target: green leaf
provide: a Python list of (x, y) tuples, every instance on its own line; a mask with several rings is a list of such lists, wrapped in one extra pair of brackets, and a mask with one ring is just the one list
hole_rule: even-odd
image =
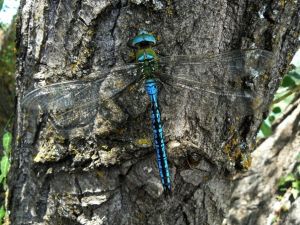
[(297, 198), (299, 194), (299, 190), (295, 189), (292, 189), (291, 191), (291, 195), (292, 194), (294, 199), (298, 199)]
[(264, 137), (268, 137), (272, 135), (272, 130), (270, 126), (268, 125), (266, 121), (263, 121), (262, 125), (261, 125), (260, 129)]
[(283, 187), (279, 188), (279, 191), (282, 192), (286, 192), (287, 190), (287, 188)]
[(288, 75), (295, 79), (300, 80), (300, 72), (299, 74), (297, 70), (292, 70), (292, 71), (288, 73)]
[(277, 106), (273, 108), (272, 111), (274, 114), (277, 114), (282, 112), (281, 108), (278, 106)]
[(291, 173), (286, 176), (284, 178), (286, 182), (293, 181), (297, 180), (296, 179), (294, 175), (294, 174)]
[(269, 117), (269, 121), (272, 122), (275, 120), (275, 116), (274, 115), (270, 115)]
[(6, 132), (3, 136), (2, 140), (3, 144), (3, 147), (6, 152), (6, 153), (10, 153), (11, 149), (12, 135), (10, 132)]
[(289, 184), (288, 183), (296, 181), (296, 179), (294, 175), (292, 174), (287, 174), (289, 175), (280, 178), (278, 186), (281, 187), (287, 187), (285, 186)]
[(288, 75), (284, 77), (281, 84), (282, 87), (292, 87), (296, 86), (296, 84), (294, 80), (289, 76)]
[(3, 6), (4, 0), (0, 0), (0, 12)]
[(3, 220), (5, 216), (6, 212), (4, 206), (1, 206), (0, 211), (0, 224), (4, 223), (3, 222)]
[(297, 189), (299, 192), (300, 190), (300, 180), (297, 180), (292, 183), (292, 188)]
[(1, 166), (0, 164), (1, 170), (1, 175), (5, 177), (6, 177), (9, 170), (10, 164), (8, 156), (6, 156), (6, 155), (2, 157), (1, 162)]

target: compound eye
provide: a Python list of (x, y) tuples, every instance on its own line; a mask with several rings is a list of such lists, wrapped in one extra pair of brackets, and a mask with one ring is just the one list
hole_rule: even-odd
[(156, 40), (154, 36), (145, 31), (140, 31), (142, 32), (138, 32), (140, 33), (132, 39), (132, 46), (137, 47), (141, 47), (141, 48), (146, 46), (150, 46), (156, 44)]

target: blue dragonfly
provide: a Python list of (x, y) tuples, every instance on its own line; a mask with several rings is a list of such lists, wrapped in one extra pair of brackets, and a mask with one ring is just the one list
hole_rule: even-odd
[(213, 101), (218, 96), (222, 96), (223, 101), (229, 102), (231, 110), (238, 110), (241, 115), (250, 115), (257, 109), (265, 106), (264, 98), (255, 91), (255, 81), (265, 75), (270, 68), (272, 56), (271, 52), (259, 49), (247, 50), (238, 50), (211, 56), (189, 55), (178, 55), (166, 57), (158, 57), (153, 47), (157, 42), (154, 35), (142, 30), (132, 40), (132, 46), (136, 49), (135, 62), (115, 69), (107, 73), (97, 74), (91, 74), (91, 80), (80, 80), (60, 82), (37, 88), (25, 95), (22, 101), (22, 106), (29, 110), (41, 110), (52, 115), (51, 120), (54, 126), (61, 132), (72, 130), (89, 124), (102, 110), (107, 102), (124, 92), (129, 93), (133, 88), (140, 87), (143, 82), (145, 89), (150, 101), (150, 111), (153, 134), (153, 144), (162, 185), (165, 190), (170, 192), (172, 190), (165, 138), (162, 122), (158, 97), (159, 90), (163, 89), (188, 91), (198, 94), (206, 104), (202, 107), (209, 106), (209, 100)]

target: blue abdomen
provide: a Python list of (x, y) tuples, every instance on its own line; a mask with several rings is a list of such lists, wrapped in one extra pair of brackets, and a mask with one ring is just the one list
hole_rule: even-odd
[(161, 118), (160, 113), (157, 97), (158, 90), (157, 88), (156, 81), (152, 79), (147, 79), (145, 85), (146, 91), (149, 96), (151, 103), (151, 118), (153, 131), (154, 141), (154, 148), (156, 153), (156, 157), (160, 175), (162, 184), (164, 188), (165, 189), (169, 189), (167, 190), (171, 191), (171, 186), (170, 175), (167, 158), (167, 153), (165, 143), (164, 134), (162, 126)]

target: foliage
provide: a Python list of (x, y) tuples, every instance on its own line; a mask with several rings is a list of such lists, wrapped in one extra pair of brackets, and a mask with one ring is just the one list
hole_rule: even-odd
[(0, 12), (3, 6), (4, 0), (0, 0)]
[[(1, 192), (7, 192), (8, 190), (7, 179), (9, 171), (11, 164), (11, 160), (12, 142), (13, 138), (12, 133), (8, 130), (11, 130), (12, 126), (11, 121), (13, 121), (13, 115), (8, 121), (4, 129), (4, 132), (2, 136), (2, 144), (0, 147), (0, 149), (3, 149), (3, 152), (1, 152), (2, 158), (1, 156), (0, 163), (0, 180)], [(4, 195), (2, 195), (0, 200), (1, 200), (0, 217), (0, 225), (2, 225), (6, 214), (6, 210), (4, 202)]]
[(299, 67), (292, 70), (285, 75), (277, 92), (275, 95), (271, 109), (271, 112), (267, 118), (263, 122), (261, 126), (260, 130), (258, 134), (258, 138), (266, 138), (272, 135), (273, 131), (272, 130), (272, 126), (277, 120), (279, 118), (283, 115), (284, 110), (293, 102), (297, 93), (300, 93), (300, 67)]
[(16, 62), (15, 37), (15, 21), (10, 27), (4, 30), (4, 36), (2, 42), (0, 39), (0, 98), (1, 99), (0, 106), (0, 127), (4, 127), (6, 122), (13, 113), (14, 102), (15, 84), (15, 77), (14, 77)]
[[(0, 128), (1, 128), (0, 132), (2, 133), (2, 129), (5, 125), (4, 132), (2, 138), (2, 144), (0, 144), (1, 153), (0, 164), (0, 194), (1, 192), (0, 201), (0, 225), (2, 225), (6, 214), (6, 209), (4, 203), (4, 199), (5, 193), (8, 189), (7, 184), (7, 178), (10, 166), (10, 158), (12, 146), (12, 134), (7, 130), (10, 126), (10, 122), (9, 118), (13, 115), (14, 97), (15, 83), (15, 79), (14, 77), (16, 60), (15, 39), (15, 18), (11, 25), (5, 25), (0, 23), (0, 89)], [(4, 0), (0, 0), (0, 11), (3, 6)]]
[[(0, 163), (0, 183), (2, 186), (3, 191), (7, 191), (8, 187), (7, 186), (7, 178), (11, 163), (10, 159), (12, 146), (12, 137), (13, 139), (11, 132), (10, 132), (5, 129), (5, 131), (2, 137), (3, 156), (2, 157)], [(2, 205), (2, 206), (0, 209), (0, 225), (2, 225), (4, 217), (5, 217), (6, 213), (6, 211), (4, 205)], [(11, 122), (8, 122), (8, 126), (9, 124)]]
[[(292, 188), (293, 197), (296, 198), (298, 197), (300, 190), (300, 179), (297, 179), (296, 175), (291, 173), (283, 177), (281, 177), (279, 182), (278, 187), (279, 191), (284, 193), (286, 191), (290, 188)], [(300, 170), (300, 167), (299, 168)]]
[[(300, 89), (300, 67), (293, 69), (286, 74), (283, 79), (281, 83), (279, 88), (276, 93), (271, 107), (271, 111), (267, 118), (263, 121), (258, 134), (258, 138), (267, 138), (273, 134), (272, 127), (278, 120), (280, 118), (282, 118), (283, 114), (287, 107), (292, 104), (298, 95), (299, 97)], [(268, 224), (279, 224), (283, 215), (288, 211), (293, 201), (300, 196), (300, 152), (297, 157), (294, 172), (288, 174), (280, 178), (277, 188), (278, 195), (277, 196), (277, 201), (274, 205), (274, 212), (269, 216), (268, 220)]]
[(273, 212), (269, 215), (267, 224), (271, 225), (280, 224), (282, 223), (282, 219), (287, 215), (287, 213), (291, 207), (296, 198), (298, 198), (300, 193), (300, 153), (299, 153), (296, 159), (296, 163), (292, 173), (280, 178), (277, 189), (278, 194), (276, 197), (276, 202), (273, 203)]
[(299, 153), (296, 159), (296, 165), (293, 173), (291, 173), (285, 176), (280, 178), (278, 185), (278, 190), (280, 193), (284, 193), (285, 192), (289, 189), (292, 189), (292, 193), (295, 200), (299, 195), (300, 193), (300, 153)]
[(3, 221), (6, 214), (6, 212), (4, 207), (3, 205), (0, 209), (0, 225), (4, 224), (3, 223), (2, 221)]
[(3, 144), (4, 154), (1, 160), (0, 165), (0, 183), (3, 183), (4, 185), (9, 169), (9, 158), (11, 150), (11, 148), (12, 134), (9, 132), (5, 132), (2, 138), (3, 141), (2, 146)]

